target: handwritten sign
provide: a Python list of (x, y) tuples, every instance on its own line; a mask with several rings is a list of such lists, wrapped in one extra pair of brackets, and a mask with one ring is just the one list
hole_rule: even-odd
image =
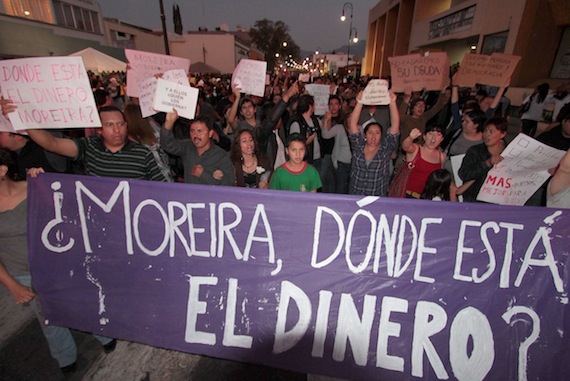
[(394, 92), (403, 92), (406, 87), (411, 86), (414, 91), (419, 91), (423, 89), (430, 90), (440, 90), (449, 82), (449, 60), (446, 52), (431, 52), (426, 55), (413, 54), (405, 56), (389, 57), (392, 81), (392, 88)]
[(389, 85), (388, 81), (380, 79), (374, 79), (370, 80), (363, 92), (361, 103), (365, 105), (390, 105), (390, 95), (388, 89)]
[(566, 152), (552, 148), (526, 135), (521, 133), (509, 144), (501, 154), (505, 159), (493, 167), (488, 173), (485, 181), (478, 195), (477, 200), (504, 205), (523, 205), (550, 176), (548, 169), (556, 167)]
[(560, 380), (568, 377), (559, 364), (570, 357), (568, 335), (570, 264), (567, 241), (570, 234), (570, 210), (456, 203), (441, 203), (429, 201), (275, 191), (47, 174), (29, 180), (28, 206), (36, 213), (28, 222), (30, 268), (46, 319), (53, 324), (160, 347), (348, 379), (373, 380), (445, 379), (466, 380)]
[(129, 49), (125, 49), (125, 55), (128, 61), (127, 72), (127, 95), (133, 97), (139, 97), (139, 84), (149, 78), (157, 76), (164, 73), (169, 70), (178, 69), (182, 69), (187, 74), (189, 69), (190, 63), (189, 59), (165, 55), (134, 50)]
[(328, 85), (314, 84), (307, 84), (305, 87), (308, 93), (314, 97), (315, 105), (314, 115), (324, 115), (328, 110), (328, 102), (330, 95), (330, 88)]
[(153, 101), (153, 108), (158, 111), (169, 112), (175, 109), (182, 118), (194, 119), (198, 99), (199, 91), (198, 89), (167, 81), (159, 78), (157, 84)]
[(235, 84), (239, 85), (244, 93), (263, 97), (265, 93), (265, 83), (267, 68), (267, 63), (268, 62), (248, 59), (241, 59), (234, 71), (232, 77), (232, 85)]
[[(139, 102), (142, 116), (147, 117), (155, 114), (158, 112), (153, 108), (157, 82), (158, 82), (156, 77), (152, 77), (147, 79), (139, 84)], [(162, 79), (167, 81), (188, 87), (190, 86), (189, 81), (184, 70), (178, 69), (166, 71), (161, 77)]]
[(490, 56), (471, 53), (465, 54), (458, 71), (456, 79), (456, 84), (461, 86), (472, 87), (477, 83), (495, 86), (501, 86), (505, 85), (512, 75), (521, 57), (499, 53), (494, 53)]
[(17, 110), (9, 115), (13, 128), (17, 130), (43, 128), (47, 129), (89, 127), (100, 127), (101, 124), (86, 71), (81, 57), (41, 57), (0, 61), (0, 83), (4, 97), (10, 99), (18, 106)]

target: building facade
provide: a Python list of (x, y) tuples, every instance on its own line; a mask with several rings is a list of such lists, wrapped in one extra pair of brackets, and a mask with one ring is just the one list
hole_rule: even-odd
[(382, 0), (369, 11), (367, 46), (362, 71), (362, 75), (385, 76), (390, 75), (389, 57), (432, 51), (446, 51), (452, 65), (459, 64), (466, 53), (490, 54), (496, 52), (520, 56), (521, 59), (511, 81), (512, 86), (531, 87), (542, 81), (548, 81), (553, 85), (570, 80), (570, 4), (567, 0)]

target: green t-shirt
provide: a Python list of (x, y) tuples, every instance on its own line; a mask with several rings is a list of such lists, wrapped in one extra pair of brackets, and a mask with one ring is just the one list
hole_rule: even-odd
[(270, 183), (270, 189), (309, 192), (319, 189), (322, 185), (320, 177), (317, 170), (311, 165), (305, 164), (302, 170), (298, 172), (293, 172), (284, 165), (275, 170)]

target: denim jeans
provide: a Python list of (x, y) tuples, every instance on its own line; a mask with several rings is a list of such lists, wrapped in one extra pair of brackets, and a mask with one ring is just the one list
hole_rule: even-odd
[[(75, 362), (77, 358), (77, 349), (76, 344), (69, 329), (64, 327), (50, 325), (46, 325), (46, 321), (42, 313), (39, 298), (37, 295), (29, 304), (33, 310), (40, 324), (43, 333), (48, 343), (51, 356), (57, 361), (60, 367), (65, 367)], [(15, 278), (18, 282), (27, 287), (32, 287), (32, 282), (31, 275), (16, 276)], [(100, 341), (103, 346), (114, 339), (101, 336), (94, 335), (95, 338)]]

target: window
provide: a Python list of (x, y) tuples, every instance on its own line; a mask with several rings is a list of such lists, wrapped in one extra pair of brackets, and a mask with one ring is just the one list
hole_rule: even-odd
[(99, 16), (97, 12), (63, 2), (59, 0), (53, 0), (53, 5), (56, 17), (56, 23), (62, 26), (84, 31), (97, 33), (100, 34), (101, 30), (99, 22)]
[(3, 0), (4, 7), (8, 15), (20, 17), (45, 22), (50, 23), (54, 23), (54, 17), (51, 10), (50, 1), (48, 0)]
[(457, 33), (462, 31), (471, 29), (475, 13), (476, 5), (474, 5), (459, 11), (448, 15), (432, 22), (430, 22), (429, 38), (432, 39)]

